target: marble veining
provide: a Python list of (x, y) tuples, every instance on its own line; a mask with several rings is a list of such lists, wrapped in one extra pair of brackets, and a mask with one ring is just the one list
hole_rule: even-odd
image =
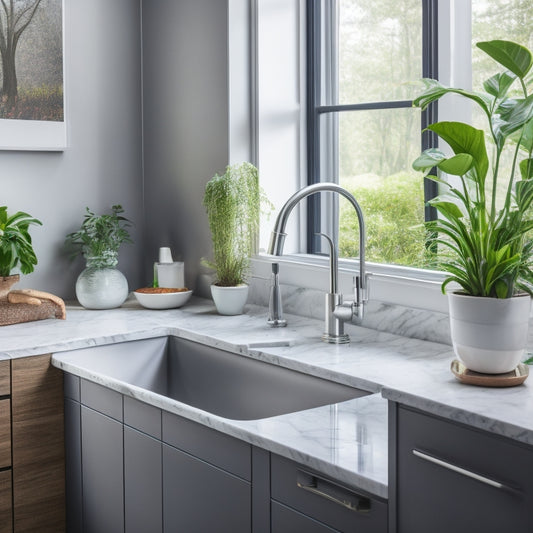
[[(413, 407), (532, 445), (533, 441), (533, 383), (531, 377), (522, 386), (509, 389), (491, 389), (464, 385), (456, 381), (448, 368), (455, 355), (448, 344), (421, 340), (374, 329), (347, 325), (352, 340), (350, 345), (338, 346), (320, 342), (324, 320), (287, 314), (290, 323), (287, 328), (269, 328), (266, 323), (267, 308), (248, 304), (246, 314), (235, 317), (217, 316), (211, 301), (194, 297), (189, 304), (180, 309), (160, 311), (144, 310), (131, 300), (121, 308), (107, 311), (89, 311), (76, 306), (67, 306), (67, 321), (49, 320), (0, 328), (0, 358), (14, 358), (54, 352), (54, 363), (61, 367), (61, 352), (105, 344), (168, 335), (175, 335), (257, 359), (360, 388)], [(338, 404), (339, 426), (335, 426), (329, 407), (256, 421), (230, 421), (175, 402), (170, 406), (162, 397), (146, 396), (146, 392), (114, 384), (119, 391), (223, 431), (234, 434), (350, 483), (361, 483), (368, 491), (380, 496), (385, 496), (387, 483), (386, 430), (386, 401), (377, 395)], [(407, 332), (417, 319), (398, 316)], [(94, 375), (86, 377), (104, 385), (109, 385), (106, 376)], [(65, 362), (63, 369), (76, 373), (76, 367), (72, 362)]]

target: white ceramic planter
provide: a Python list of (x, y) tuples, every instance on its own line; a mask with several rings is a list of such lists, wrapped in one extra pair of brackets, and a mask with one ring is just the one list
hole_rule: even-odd
[(224, 287), (213, 284), (211, 286), (211, 293), (218, 313), (222, 315), (237, 315), (242, 314), (244, 306), (247, 300), (249, 287), (245, 284), (233, 287)]
[(527, 341), (529, 317), (531, 302), (529, 295), (522, 295), (507, 299), (468, 296), (460, 293), (449, 293), (448, 298), (452, 341), (455, 353), (469, 369), (478, 372), (490, 374), (497, 374), (513, 371), (523, 358)]

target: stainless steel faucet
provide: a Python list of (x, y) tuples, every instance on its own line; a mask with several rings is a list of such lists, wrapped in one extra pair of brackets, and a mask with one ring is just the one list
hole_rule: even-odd
[(338, 255), (337, 248), (330, 238), (326, 236), (330, 249), (330, 292), (326, 294), (325, 303), (325, 329), (322, 340), (329, 343), (342, 344), (350, 342), (349, 335), (344, 333), (344, 322), (351, 321), (354, 316), (359, 319), (363, 318), (365, 304), (367, 300), (367, 279), (365, 269), (365, 246), (366, 240), (365, 225), (362, 211), (354, 196), (338, 184), (329, 182), (323, 182), (304, 187), (291, 196), (279, 212), (271, 237), (268, 253), (272, 255), (281, 256), (283, 252), (283, 248), (286, 235), (285, 230), (288, 218), (294, 207), (303, 199), (313, 194), (324, 191), (333, 192), (345, 197), (353, 206), (357, 214), (359, 229), (359, 275), (354, 278), (354, 300), (343, 302), (343, 296), (338, 291)]

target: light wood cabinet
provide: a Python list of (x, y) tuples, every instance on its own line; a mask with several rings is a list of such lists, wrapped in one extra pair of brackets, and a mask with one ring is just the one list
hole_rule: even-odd
[(65, 530), (65, 499), (64, 434), (63, 379), (61, 371), (51, 366), (51, 355), (42, 355), (11, 360), (11, 402), (13, 519), (14, 533), (32, 531), (60, 533)]
[(10, 360), (4, 360), (0, 362), (0, 533), (11, 533), (13, 524), (12, 511), (12, 481), (11, 458), (11, 422), (10, 379)]

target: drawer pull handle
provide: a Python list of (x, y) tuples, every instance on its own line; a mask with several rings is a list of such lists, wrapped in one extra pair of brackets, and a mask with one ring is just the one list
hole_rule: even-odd
[(430, 455), (413, 448), (412, 452), (414, 455), (426, 461), (433, 463), (442, 467), (478, 481), (495, 488), (511, 490), (510, 488), (492, 479), (475, 473)]
[(345, 507), (352, 511), (363, 513), (369, 512), (371, 508), (371, 500), (350, 491), (328, 480), (323, 479), (313, 474), (299, 470), (297, 473), (297, 486), (302, 489)]

